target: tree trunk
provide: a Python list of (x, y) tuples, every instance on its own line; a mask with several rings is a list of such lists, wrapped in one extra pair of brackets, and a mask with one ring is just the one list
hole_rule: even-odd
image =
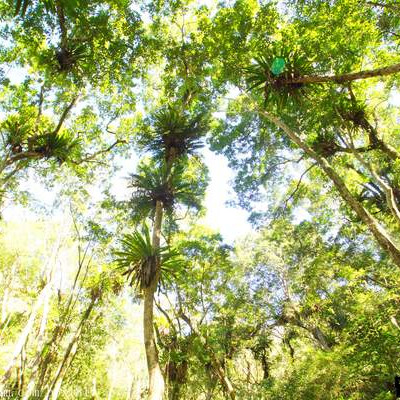
[[(382, 140), (379, 135), (377, 129), (374, 128), (365, 116), (359, 123), (362, 128), (366, 131), (369, 137), (369, 146), (372, 150), (376, 148), (381, 150), (382, 152), (386, 154), (388, 158), (395, 162), (400, 159), (400, 155), (395, 148), (390, 145)], [(355, 98), (353, 94), (353, 103), (357, 103)]]
[(134, 391), (136, 384), (136, 380), (134, 375), (132, 375), (131, 382), (128, 389), (127, 393), (126, 400), (134, 400)]
[(61, 4), (59, 0), (55, 1), (55, 3), (56, 11), (58, 19), (60, 29), (61, 33), (61, 42), (60, 44), (61, 48), (66, 49), (68, 44), (68, 36), (64, 11)]
[(213, 353), (212, 355), (212, 364), (215, 371), (224, 390), (227, 394), (231, 400), (235, 400), (236, 397), (234, 388), (229, 378), (226, 374), (221, 364), (216, 358)]
[[(93, 377), (92, 384), (91, 396), (91, 400), (99, 400), (99, 396), (97, 390), (97, 382), (96, 377)], [(129, 398), (128, 400), (130, 400)]]
[(355, 157), (364, 167), (370, 173), (372, 177), (383, 192), (385, 194), (387, 205), (392, 215), (396, 220), (399, 225), (400, 223), (400, 212), (397, 206), (394, 192), (393, 188), (382, 179), (374, 169), (370, 163), (366, 161), (354, 150), (354, 146), (352, 146), (353, 153)]
[(97, 296), (93, 296), (91, 301), (83, 316), (73, 337), (69, 343), (65, 352), (63, 358), (58, 367), (54, 378), (50, 385), (45, 397), (44, 396), (44, 400), (52, 399), (53, 400), (57, 399), (59, 390), (60, 390), (63, 378), (70, 364), (70, 360), (74, 357), (77, 349), (78, 342), (81, 336), (83, 328), (89, 319), (91, 313), (99, 297)]
[(58, 397), (66, 372), (68, 368), (71, 364), (76, 354), (78, 346), (78, 342), (76, 341), (75, 341), (72, 346), (71, 350), (68, 355), (69, 359), (67, 359), (65, 363), (63, 363), (61, 372), (57, 376), (57, 378), (54, 384), (50, 390), (48, 391), (44, 400), (56, 400)]
[(8, 282), (5, 285), (3, 297), (2, 301), (1, 314), (0, 326), (4, 325), (7, 319), (8, 315), (8, 304), (10, 289), (13, 282), (13, 279), (15, 275), (17, 263), (18, 260), (15, 260), (12, 265), (10, 273), (7, 277)]
[[(50, 289), (50, 283), (47, 283), (37, 298), (24, 329), (23, 329), (17, 342), (14, 347), (11, 360), (6, 368), (6, 371), (4, 375), (2, 380), (2, 384), (3, 384), (10, 378), (12, 370), (16, 363), (22, 351), (28, 340), (29, 335), (33, 328), (36, 317), (42, 305), (44, 299), (47, 293)], [(0, 384), (0, 390), (2, 385)]]
[[(154, 303), (154, 295), (157, 288), (161, 272), (159, 257), (156, 257), (156, 270), (155, 275), (149, 287), (144, 289), (144, 307), (143, 320), (144, 338), (149, 380), (149, 389), (148, 400), (162, 400), (164, 389), (164, 380), (159, 363), (157, 347), (155, 340), (153, 323), (154, 317), (153, 313)], [(153, 230), (152, 245), (154, 250), (158, 251), (160, 247), (161, 235), (161, 229), (163, 213), (163, 204), (160, 200), (156, 202), (155, 216)]]
[(351, 73), (339, 75), (326, 75), (320, 76), (314, 75), (302, 76), (294, 78), (282, 80), (282, 84), (287, 84), (285, 85), (304, 83), (302, 84), (323, 83), (329, 82), (340, 83), (345, 83), (357, 80), (390, 75), (400, 72), (400, 63), (373, 70), (362, 71)]
[[(74, 282), (66, 304), (65, 308), (60, 316), (59, 322), (53, 330), (51, 338), (44, 344), (44, 336), (38, 337), (38, 349), (34, 358), (28, 367), (31, 372), (30, 381), (27, 387), (26, 392), (22, 400), (27, 400), (33, 391), (36, 393), (42, 391), (42, 385), (47, 381), (47, 377), (46, 377), (54, 355), (57, 351), (59, 344), (67, 331), (67, 328), (71, 320), (71, 316), (77, 301), (78, 295), (74, 296), (79, 277), (81, 273), (83, 265), (83, 261), (80, 260), (77, 271), (75, 275)], [(88, 268), (90, 264), (88, 262), (86, 268)], [(44, 352), (45, 348), (48, 351)], [(84, 279), (81, 283), (83, 284)]]
[(400, 267), (400, 250), (388, 233), (369, 213), (355, 197), (351, 193), (343, 180), (337, 173), (326, 159), (317, 153), (293, 130), (286, 125), (283, 121), (269, 113), (264, 111), (260, 111), (262, 115), (284, 131), (291, 140), (309, 156), (316, 161), (319, 166), (330, 179), (338, 191), (343, 200), (348, 204), (357, 215), (365, 224), (371, 232), (379, 244), (389, 255), (395, 264)]

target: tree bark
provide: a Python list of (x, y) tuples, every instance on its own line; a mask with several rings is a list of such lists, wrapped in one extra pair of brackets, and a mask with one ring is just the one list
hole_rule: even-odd
[(13, 262), (10, 273), (7, 277), (7, 282), (5, 285), (2, 302), (1, 313), (0, 326), (4, 326), (8, 316), (8, 304), (10, 288), (11, 288), (15, 274), (17, 262), (17, 260)]
[[(399, 225), (400, 223), (400, 212), (397, 206), (394, 192), (393, 188), (382, 179), (374, 169), (372, 165), (368, 162), (363, 159), (355, 150), (354, 155), (359, 162), (369, 171), (372, 177), (384, 193), (386, 198), (387, 205), (392, 215), (396, 220)], [(354, 149), (353, 145), (350, 146)]]
[(292, 78), (288, 79), (284, 79), (281, 83), (285, 85), (296, 84), (301, 84), (324, 83), (328, 82), (341, 83), (345, 83), (357, 80), (385, 76), (393, 74), (400, 72), (400, 63), (385, 67), (372, 70), (361, 71), (357, 72), (339, 75), (324, 75), (320, 76), (314, 75), (309, 75)]
[(375, 148), (379, 149), (388, 156), (391, 160), (395, 162), (400, 159), (400, 155), (394, 147), (389, 144), (384, 142), (379, 136), (377, 131), (365, 117), (360, 121), (360, 126), (368, 133), (369, 139), (370, 148)]
[(226, 374), (221, 364), (211, 352), (212, 358), (212, 364), (221, 384), (227, 394), (231, 400), (235, 400), (236, 398), (235, 391), (231, 382), (229, 378)]
[(43, 400), (53, 399), (51, 400), (56, 400), (58, 396), (59, 391), (61, 387), (62, 381), (68, 367), (69, 367), (71, 358), (73, 358), (76, 352), (79, 340), (81, 336), (83, 329), (85, 325), (89, 319), (91, 313), (99, 297), (97, 296), (93, 296), (91, 301), (84, 314), (73, 337), (69, 343), (62, 359), (58, 367), (54, 378), (50, 385), (46, 394)]
[(191, 330), (192, 334), (196, 335), (200, 340), (200, 341), (203, 346), (205, 351), (209, 354), (210, 358), (210, 364), (220, 383), (223, 389), (227, 394), (231, 400), (235, 400), (236, 396), (236, 393), (231, 381), (225, 371), (221, 363), (217, 358), (212, 348), (208, 345), (205, 337), (201, 335), (199, 331), (195, 329), (189, 318), (181, 311), (180, 316), (189, 326)]
[(328, 160), (318, 154), (302, 139), (300, 135), (290, 128), (281, 120), (275, 116), (265, 111), (259, 110), (260, 113), (270, 121), (283, 130), (292, 141), (310, 157), (316, 161), (319, 166), (331, 180), (342, 198), (351, 208), (363, 222), (371, 232), (379, 244), (389, 255), (395, 264), (400, 268), (400, 250), (388, 233), (369, 213), (355, 197), (351, 193), (343, 180), (337, 173), (328, 161)]
[(25, 327), (21, 333), (17, 342), (15, 345), (11, 360), (6, 368), (6, 371), (3, 377), (2, 381), (0, 385), (0, 389), (5, 382), (10, 378), (12, 370), (16, 363), (22, 351), (28, 340), (29, 335), (32, 331), (36, 317), (42, 305), (44, 299), (47, 293), (50, 289), (50, 282), (48, 282), (42, 290), (37, 299), (33, 307)]
[(61, 48), (67, 48), (68, 40), (68, 36), (65, 17), (64, 11), (62, 7), (61, 2), (58, 0), (55, 3), (56, 11), (58, 19), (60, 31), (61, 31)]
[[(149, 380), (149, 389), (148, 400), (162, 400), (164, 389), (164, 380), (159, 363), (158, 354), (154, 333), (153, 320), (154, 322), (154, 295), (157, 288), (161, 273), (160, 259), (157, 255), (156, 260), (156, 270), (155, 275), (149, 287), (144, 289), (144, 307), (143, 320), (144, 338)], [(157, 200), (156, 204), (154, 224), (153, 229), (152, 244), (154, 251), (158, 252), (160, 248), (162, 219), (163, 215), (163, 203)]]

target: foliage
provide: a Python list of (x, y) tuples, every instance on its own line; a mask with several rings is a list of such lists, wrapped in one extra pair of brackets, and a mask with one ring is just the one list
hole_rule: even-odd
[[(297, 50), (293, 49), (292, 45), (282, 44), (274, 42), (269, 49), (266, 49), (264, 53), (255, 59), (255, 63), (246, 69), (247, 81), (249, 90), (258, 89), (263, 90), (266, 102), (275, 103), (278, 108), (282, 108), (289, 100), (300, 100), (305, 94), (305, 85), (302, 83), (290, 83), (291, 80), (310, 74), (313, 70), (311, 60), (309, 60)], [(274, 66), (280, 59), (284, 64), (282, 70), (280, 68), (275, 71)]]
[(125, 270), (122, 274), (129, 281), (131, 286), (135, 286), (141, 289), (149, 286), (155, 274), (156, 268), (156, 259), (160, 258), (161, 269), (163, 277), (167, 278), (164, 274), (173, 274), (174, 271), (181, 266), (183, 260), (179, 258), (179, 253), (167, 247), (163, 247), (158, 249), (154, 249), (151, 242), (149, 230), (146, 224), (143, 228), (143, 236), (138, 230), (131, 234), (126, 234), (121, 241), (121, 245), (122, 249), (114, 252), (116, 257), (115, 261), (119, 268)]
[(158, 159), (166, 158), (166, 162), (172, 158), (194, 154), (202, 145), (201, 140), (207, 129), (206, 115), (202, 114), (192, 116), (188, 116), (177, 106), (170, 105), (157, 111), (151, 119), (151, 121), (154, 131), (149, 135), (143, 135), (139, 140), (139, 146), (145, 150), (150, 152)]
[(138, 173), (131, 176), (131, 180), (129, 186), (134, 189), (131, 202), (134, 217), (142, 218), (152, 214), (154, 210), (156, 202), (161, 201), (167, 212), (170, 213), (179, 205), (185, 206), (189, 209), (199, 210), (201, 206), (200, 202), (203, 197), (206, 184), (206, 172), (204, 167), (195, 160), (188, 164), (183, 162), (174, 166), (170, 172), (165, 164), (158, 165), (153, 163), (142, 163), (138, 169)]

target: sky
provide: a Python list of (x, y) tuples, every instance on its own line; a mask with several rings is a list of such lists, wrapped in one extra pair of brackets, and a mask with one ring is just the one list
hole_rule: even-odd
[(205, 148), (204, 154), (205, 162), (210, 171), (211, 181), (208, 188), (206, 196), (205, 205), (207, 209), (207, 214), (204, 220), (205, 224), (221, 232), (225, 240), (231, 243), (237, 238), (242, 237), (251, 231), (251, 227), (247, 220), (249, 215), (244, 209), (230, 207), (226, 205), (226, 201), (234, 199), (234, 193), (231, 182), (234, 176), (234, 172), (229, 168), (227, 158), (224, 156), (216, 154)]
[[(205, 204), (207, 211), (206, 216), (202, 218), (199, 222), (220, 232), (227, 243), (232, 244), (237, 239), (244, 236), (251, 231), (251, 225), (247, 222), (248, 214), (245, 210), (228, 206), (226, 202), (234, 198), (234, 194), (231, 182), (234, 176), (234, 172), (228, 167), (228, 161), (224, 156), (216, 154), (205, 148), (203, 152), (204, 159), (209, 169), (210, 180), (206, 195)], [(22, 188), (29, 191), (34, 199), (35, 204), (51, 207), (56, 199), (56, 191), (47, 190), (42, 184), (32, 179), (22, 184)], [(36, 217), (33, 213), (20, 206), (7, 205), (3, 212), (3, 216), (5, 220), (28, 220)], [(126, 198), (127, 191), (126, 186), (127, 182), (126, 177), (133, 172), (124, 168), (119, 172), (116, 184), (112, 192), (121, 198)], [(99, 195), (93, 188), (92, 194), (96, 197)]]

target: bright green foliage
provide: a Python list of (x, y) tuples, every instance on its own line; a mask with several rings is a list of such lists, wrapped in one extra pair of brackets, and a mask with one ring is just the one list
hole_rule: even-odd
[(180, 205), (189, 209), (200, 210), (201, 204), (201, 200), (204, 195), (207, 179), (206, 171), (203, 165), (195, 159), (188, 164), (184, 163), (176, 164), (169, 173), (165, 164), (143, 163), (139, 166), (137, 174), (133, 174), (129, 186), (134, 189), (132, 196), (131, 204), (134, 218), (143, 218), (153, 213), (157, 201), (161, 201), (166, 209), (167, 213), (172, 213), (175, 208)]
[(143, 150), (151, 152), (156, 158), (161, 159), (165, 158), (166, 163), (173, 158), (194, 154), (202, 145), (201, 141), (208, 128), (205, 113), (200, 113), (197, 115), (187, 115), (183, 107), (173, 106), (168, 106), (159, 110), (150, 118), (150, 122), (153, 129), (149, 134), (146, 133), (139, 138), (138, 144)]
[(115, 262), (118, 264), (119, 268), (124, 270), (122, 274), (127, 279), (131, 286), (135, 286), (141, 289), (149, 286), (152, 277), (155, 273), (156, 264), (156, 258), (160, 257), (161, 270), (164, 278), (168, 279), (168, 274), (173, 274), (174, 271), (182, 265), (183, 261), (179, 256), (178, 252), (168, 247), (162, 247), (156, 251), (152, 246), (148, 227), (144, 224), (143, 231), (143, 236), (138, 230), (131, 234), (126, 234), (121, 241), (121, 249), (114, 252), (116, 257)]
[(7, 26), (9, 37), (13, 39), (9, 51), (13, 56), (13, 60), (24, 66), (31, 66), (44, 75), (46, 81), (57, 81), (61, 86), (72, 82), (82, 84), (87, 81), (98, 85), (104, 80), (111, 80), (116, 81), (121, 77), (121, 73), (131, 71), (132, 60), (140, 54), (139, 48), (141, 29), (140, 15), (126, 7), (127, 3), (123, 1), (113, 1), (100, 3), (93, 1), (56, 1), (24, 1), (21, 8), (17, 2), (15, 12), (20, 15), (13, 19), (11, 6), (8, 13), (3, 13), (2, 17), (8, 22), (12, 19), (12, 23)]
[(275, 43), (255, 59), (255, 63), (246, 70), (247, 79), (249, 90), (260, 89), (264, 92), (266, 102), (276, 103), (277, 107), (280, 108), (286, 104), (289, 100), (298, 99), (305, 95), (304, 84), (300, 83), (286, 83), (292, 79), (310, 74), (313, 70), (310, 59), (308, 59), (297, 50), (293, 49), (292, 45), (288, 45), (283, 43)]

